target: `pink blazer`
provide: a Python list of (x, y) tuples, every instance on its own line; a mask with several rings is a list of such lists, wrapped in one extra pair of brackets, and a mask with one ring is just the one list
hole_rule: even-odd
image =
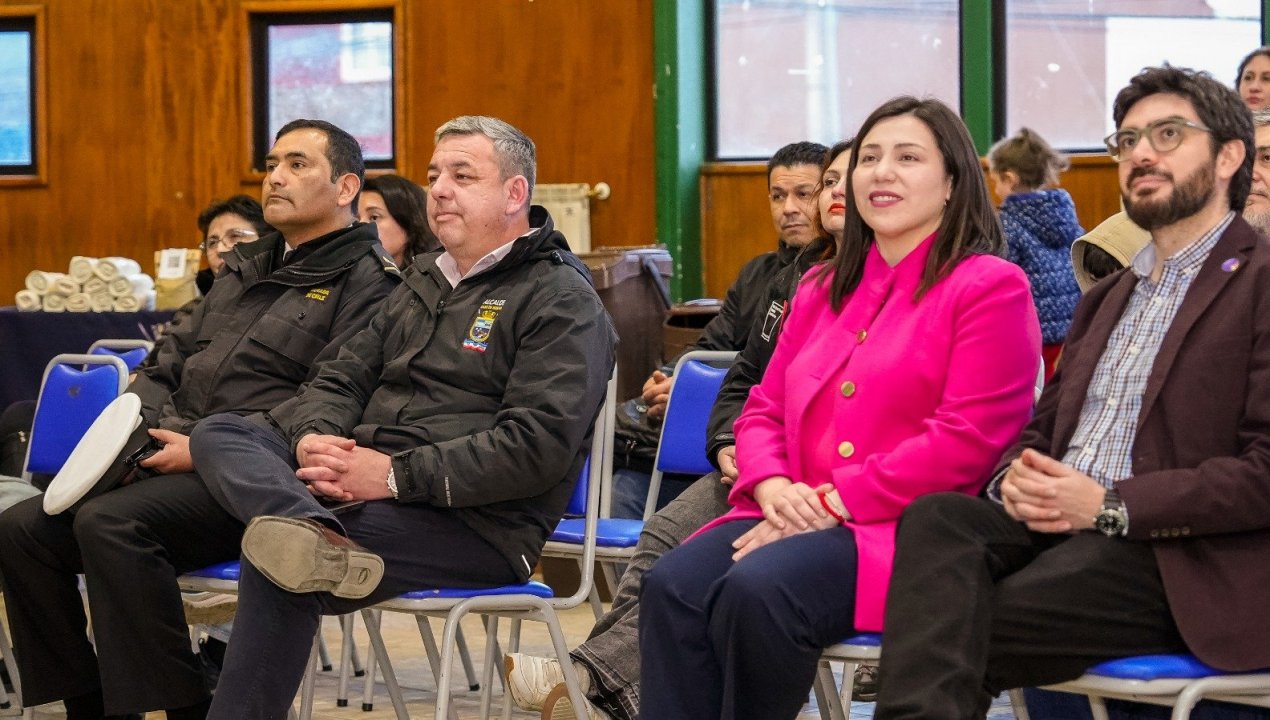
[[(851, 514), (858, 552), (855, 628), (861, 631), (880, 631), (893, 558), (896, 524), (903, 509), (919, 495), (943, 491), (977, 494), (1005, 449), (1015, 442), (1031, 414), (1041, 346), (1039, 324), (1026, 277), (1019, 267), (992, 255), (968, 258), (915, 303), (913, 299), (932, 243), (931, 237), (892, 269), (872, 247), (859, 285), (837, 313), (829, 305), (829, 281), (803, 280), (769, 366), (735, 424), (740, 475), (729, 497), (734, 510), (703, 529), (732, 520), (762, 517), (751, 491), (759, 482), (776, 475), (815, 485), (831, 480)], [(831, 426), (837, 453), (831, 460), (832, 478), (805, 477), (800, 446), (821, 436)], [(833, 395), (832, 403), (819, 403), (824, 412), (808, 415), (812, 399), (825, 392)]]

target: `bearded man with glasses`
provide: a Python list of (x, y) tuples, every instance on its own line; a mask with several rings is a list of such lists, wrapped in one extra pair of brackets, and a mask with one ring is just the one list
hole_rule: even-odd
[(1270, 666), (1270, 626), (1263, 621), (1270, 598), (1270, 392), (1270, 243), (1240, 218), (1252, 181), (1254, 145), (1251, 115), (1234, 92), (1204, 73), (1168, 67), (1144, 69), (1116, 97), (1113, 115), (1118, 129), (1106, 141), (1119, 166), (1120, 188), (1128, 216), (1152, 237), (1132, 263), (1093, 287), (1076, 309), (1062, 364), (1045, 390), (1018, 444), (1004, 455), (982, 499), (947, 493), (919, 498), (902, 515), (888, 600), (876, 718), (983, 718), (993, 697), (1008, 688), (1051, 684), (1076, 678), (1094, 663), (1127, 656), (1187, 652), (1221, 670), (1242, 671)]

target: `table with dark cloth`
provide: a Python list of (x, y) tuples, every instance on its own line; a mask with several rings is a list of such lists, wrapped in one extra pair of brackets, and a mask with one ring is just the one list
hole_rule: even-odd
[(13, 307), (2, 307), (0, 311), (0, 409), (16, 401), (36, 399), (45, 366), (55, 355), (63, 353), (86, 353), (93, 342), (102, 339), (151, 339), (172, 319), (173, 311), (112, 312), (19, 312)]

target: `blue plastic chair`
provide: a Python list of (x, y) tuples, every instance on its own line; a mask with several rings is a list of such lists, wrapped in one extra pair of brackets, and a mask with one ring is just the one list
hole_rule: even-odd
[[(1187, 720), (1198, 701), (1206, 699), (1266, 708), (1270, 706), (1270, 669), (1244, 673), (1232, 673), (1212, 668), (1191, 654), (1172, 654), (1128, 657), (1104, 662), (1092, 667), (1080, 678), (1043, 689), (1087, 695), (1094, 720), (1108, 720), (1105, 699), (1116, 699), (1172, 707), (1171, 720)], [(1028, 720), (1026, 706), (1015, 702), (1015, 715), (1022, 720)]]
[[(677, 363), (646, 502), (644, 520), (609, 518), (606, 510), (598, 520), (595, 558), (599, 561), (609, 588), (617, 588), (616, 566), (630, 561), (644, 523), (655, 511), (662, 475), (668, 473), (704, 475), (714, 470), (707, 457), (707, 427), (709, 415), (735, 352), (711, 351), (694, 351), (681, 356)], [(569, 558), (581, 561), (581, 545), (585, 530), (581, 519), (567, 518), (560, 522), (544, 549), (544, 556)], [(602, 459), (601, 476), (604, 498), (611, 495), (612, 469), (612, 447)], [(596, 590), (589, 599), (596, 618), (600, 618), (604, 610)]]
[(142, 363), (152, 350), (154, 345), (152, 341), (141, 339), (104, 339), (94, 342), (89, 349), (89, 355), (113, 355), (119, 357), (125, 364), (129, 373)]
[(62, 354), (54, 357), (47, 366), (41, 383), (23, 475), (28, 482), (34, 473), (53, 475), (58, 472), (87, 430), (105, 407), (123, 392), (128, 382), (128, 371), (123, 361), (115, 356)]

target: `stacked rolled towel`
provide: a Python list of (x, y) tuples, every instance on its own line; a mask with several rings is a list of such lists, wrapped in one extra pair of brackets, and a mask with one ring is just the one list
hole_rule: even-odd
[(55, 279), (49, 292), (68, 297), (81, 291), (81, 285), (69, 276), (64, 275)]
[(80, 292), (66, 297), (65, 304), (66, 311), (71, 312), (87, 312), (91, 310), (91, 303), (90, 296), (84, 293)]
[(42, 300), (39, 294), (29, 289), (24, 289), (16, 292), (15, 304), (20, 311), (36, 311), (42, 309)]
[(148, 275), (140, 272), (126, 276), (116, 277), (108, 281), (107, 285), (110, 294), (115, 297), (121, 297), (127, 295), (144, 294), (154, 289), (154, 280)]
[(37, 270), (33, 270), (26, 276), (25, 283), (27, 289), (32, 291), (41, 296), (51, 291), (55, 282), (60, 278), (65, 278), (65, 274)]
[(117, 277), (137, 274), (141, 272), (141, 267), (135, 260), (121, 257), (107, 257), (98, 260), (93, 270), (95, 275), (105, 281), (110, 281)]
[(109, 312), (114, 310), (115, 297), (104, 291), (98, 294), (89, 295), (90, 307), (93, 312)]
[(81, 256), (73, 256), (70, 262), (69, 275), (78, 283), (85, 284), (95, 277), (94, 270), (98, 262), (96, 258)]
[(44, 296), (42, 309), (46, 312), (64, 312), (66, 299), (63, 295), (50, 293)]
[(91, 296), (103, 293), (109, 295), (109, 287), (106, 281), (94, 276), (88, 280), (83, 285), (83, 291)]

